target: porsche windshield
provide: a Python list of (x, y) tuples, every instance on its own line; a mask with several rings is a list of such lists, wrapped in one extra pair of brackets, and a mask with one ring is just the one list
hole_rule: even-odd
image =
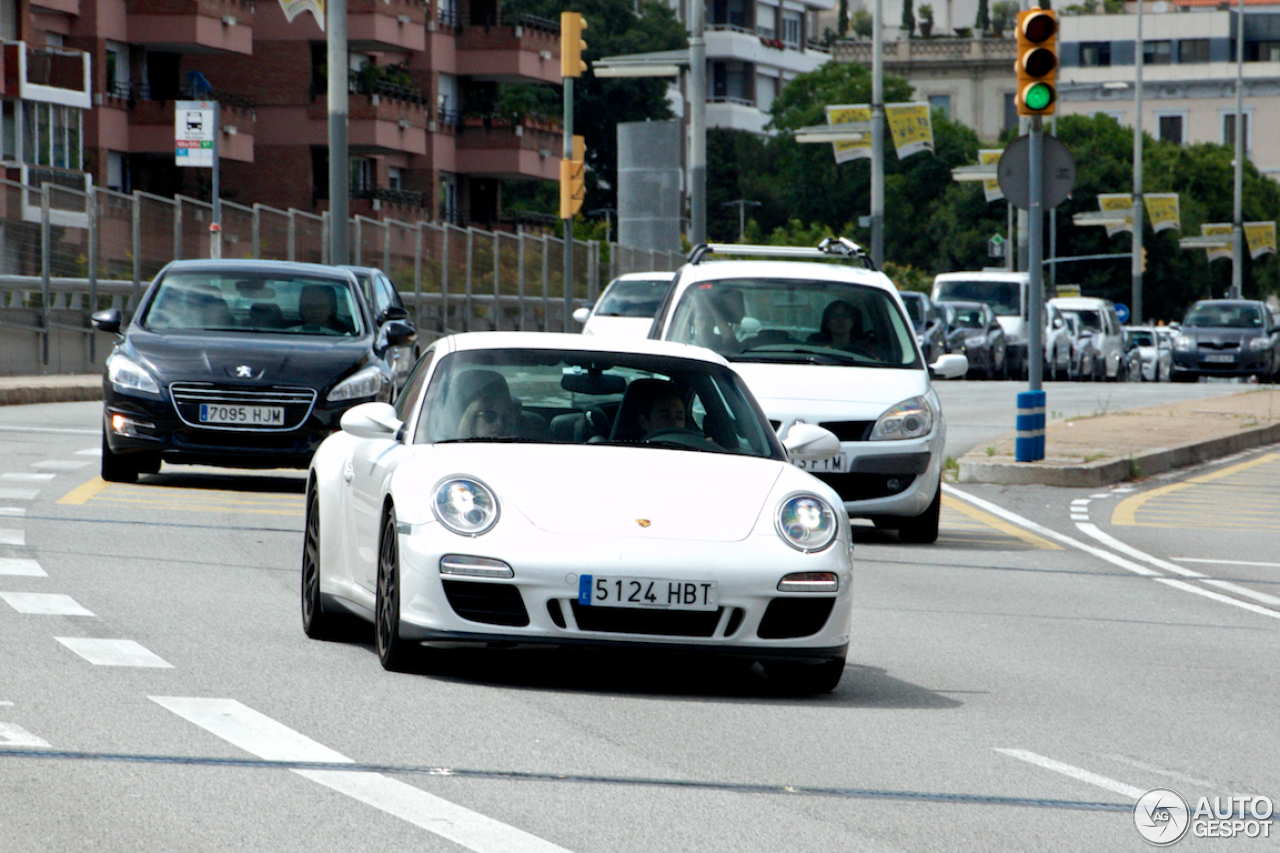
[(892, 368), (920, 368), (914, 330), (898, 306), (892, 293), (876, 287), (836, 281), (750, 278), (713, 280), (695, 284), (684, 291), (675, 309), (668, 334), (670, 340), (709, 347), (733, 361), (797, 363)]
[(621, 353), (506, 349), (463, 351), (443, 357), (432, 376), (414, 437), (417, 443), (479, 441), (606, 445), (623, 444), (746, 455), (778, 459), (785, 458), (770, 426), (736, 374), (715, 365), (697, 361)]
[(188, 270), (167, 274), (160, 281), (142, 319), (143, 326), (156, 331), (230, 331), (351, 337), (359, 335), (363, 326), (350, 284), (340, 279), (249, 270), (213, 271)]

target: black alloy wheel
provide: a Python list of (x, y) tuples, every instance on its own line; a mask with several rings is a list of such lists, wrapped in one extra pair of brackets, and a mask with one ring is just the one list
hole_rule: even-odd
[(900, 542), (912, 544), (931, 544), (937, 541), (939, 533), (941, 497), (942, 496), (941, 479), (939, 481), (935, 497), (927, 509), (919, 516), (903, 519), (898, 526), (898, 534)]
[(375, 642), (378, 655), (383, 668), (389, 671), (405, 671), (411, 667), (414, 648), (400, 636), (400, 607), (401, 599), (398, 542), (394, 507), (389, 507), (385, 514), (379, 546), (375, 615)]
[(325, 612), (321, 596), (320, 510), (318, 491), (314, 481), (308, 484), (305, 508), (305, 532), (301, 568), (301, 609), (304, 632), (312, 639), (328, 639), (337, 635), (341, 619), (337, 615)]
[(102, 479), (108, 482), (127, 483), (136, 483), (140, 471), (126, 455), (113, 453), (107, 440), (104, 427), (102, 439), (102, 449), (100, 474)]

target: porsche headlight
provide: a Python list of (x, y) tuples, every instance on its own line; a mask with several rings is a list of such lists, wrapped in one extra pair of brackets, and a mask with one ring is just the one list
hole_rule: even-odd
[(488, 487), (478, 481), (466, 478), (452, 478), (444, 481), (436, 488), (433, 506), (435, 517), (449, 530), (462, 536), (478, 536), (490, 530), (498, 519), (499, 511), (497, 499)]
[(381, 393), (386, 378), (373, 364), (362, 369), (336, 385), (328, 395), (327, 399), (332, 402), (375, 397)]
[(806, 553), (823, 550), (834, 541), (838, 533), (838, 516), (826, 502), (817, 497), (809, 495), (796, 495), (786, 499), (779, 506), (776, 521), (776, 529), (781, 538), (790, 546)]
[(928, 434), (933, 427), (934, 413), (928, 401), (923, 395), (902, 402), (894, 406), (881, 415), (873, 428), (870, 440), (898, 440), (918, 438)]
[(125, 356), (117, 353), (110, 358), (107, 363), (108, 379), (117, 390), (128, 391), (137, 391), (158, 395), (160, 391), (159, 386), (151, 375), (142, 367), (132, 360)]

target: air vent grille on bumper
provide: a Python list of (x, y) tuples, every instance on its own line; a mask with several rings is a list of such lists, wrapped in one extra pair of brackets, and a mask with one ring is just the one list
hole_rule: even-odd
[(579, 630), (600, 632), (690, 637), (712, 637), (720, 620), (723, 608), (712, 611), (685, 611), (583, 606), (572, 600), (570, 604)]
[(810, 636), (819, 632), (825, 624), (834, 606), (835, 599), (831, 597), (822, 598), (776, 598), (771, 601), (757, 629), (757, 636), (763, 639), (786, 639)]
[(443, 586), (447, 599), (457, 615), (467, 620), (481, 623), (517, 627), (527, 626), (530, 620), (518, 588), (509, 584), (448, 580), (443, 580)]

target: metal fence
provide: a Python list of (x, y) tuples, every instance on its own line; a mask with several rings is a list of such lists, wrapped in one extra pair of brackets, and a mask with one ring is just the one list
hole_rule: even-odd
[[(104, 354), (88, 319), (94, 311), (115, 306), (129, 316), (148, 283), (169, 260), (210, 257), (212, 204), (187, 197), (165, 198), (141, 192), (123, 194), (93, 187), (83, 192), (45, 183), (40, 189), (0, 179), (0, 375), (94, 371)], [(409, 307), (424, 342), (453, 332), (483, 330), (558, 331), (576, 328), (569, 316), (574, 307), (594, 302), (602, 285), (627, 272), (676, 269), (685, 259), (680, 253), (646, 251), (595, 241), (573, 241), (573, 279), (565, 288), (563, 239), (544, 234), (494, 232), (429, 221), (405, 222), (354, 216), (347, 226), (353, 265), (378, 267), (388, 274)], [(221, 202), (222, 257), (329, 263), (329, 215)]]

